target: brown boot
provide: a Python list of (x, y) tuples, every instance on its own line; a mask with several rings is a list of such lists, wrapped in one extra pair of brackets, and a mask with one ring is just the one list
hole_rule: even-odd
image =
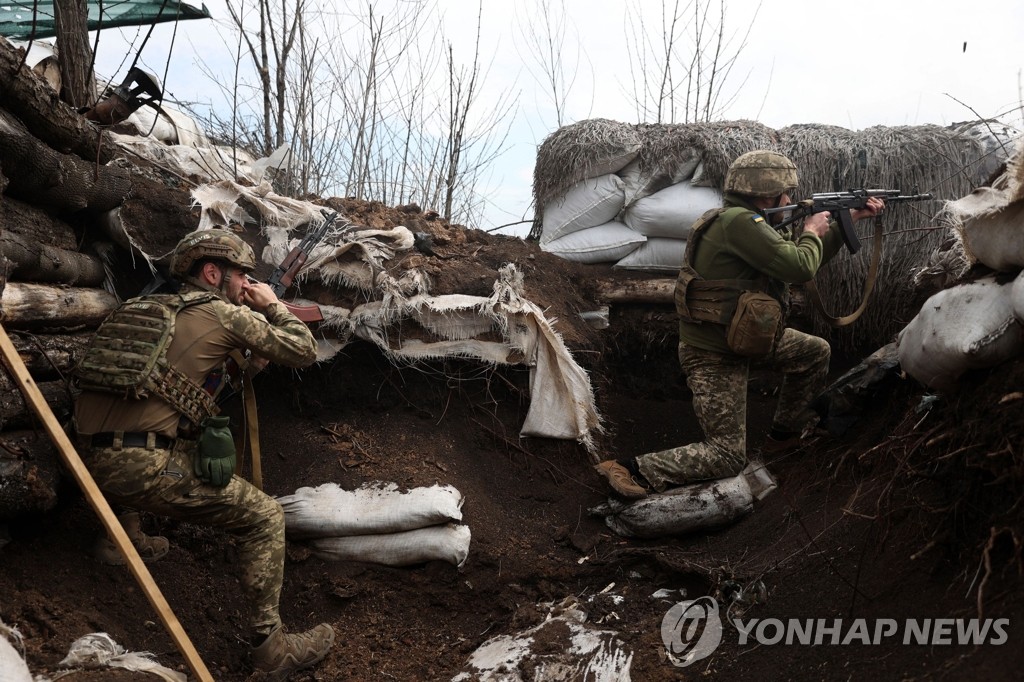
[(648, 493), (647, 489), (637, 483), (626, 468), (614, 460), (607, 460), (597, 464), (594, 468), (607, 482), (614, 491), (625, 498), (638, 499), (645, 497)]
[(294, 672), (308, 668), (321, 661), (327, 654), (334, 641), (335, 633), (330, 625), (323, 623), (308, 631), (296, 634), (286, 634), (282, 625), (275, 628), (263, 643), (252, 650), (254, 669), (266, 673), (266, 679), (275, 682), (283, 682)]
[[(169, 542), (166, 537), (145, 535), (141, 530), (140, 515), (136, 512), (129, 512), (118, 516), (119, 521), (144, 562), (155, 562), (164, 557), (169, 551)], [(126, 560), (112, 540), (104, 535), (97, 539), (93, 552), (97, 561), (107, 565), (124, 565)]]

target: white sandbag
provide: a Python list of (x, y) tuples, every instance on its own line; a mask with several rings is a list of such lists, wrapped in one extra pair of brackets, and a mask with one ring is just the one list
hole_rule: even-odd
[(464, 500), (460, 492), (451, 485), (414, 488), (403, 492), (393, 483), (375, 482), (353, 490), (345, 490), (335, 483), (328, 483), (315, 487), (301, 487), (294, 494), (277, 498), (284, 510), (286, 533), (296, 538), (327, 537), (395, 533), (461, 520)]
[(734, 477), (673, 488), (661, 494), (652, 494), (631, 504), (612, 497), (606, 503), (592, 509), (591, 513), (605, 517), (606, 525), (620, 535), (627, 537), (653, 538), (680, 534), (727, 525), (751, 512), (755, 500), (761, 500), (776, 488), (776, 483), (762, 463), (752, 461), (740, 474)]
[(630, 682), (633, 648), (614, 631), (597, 628), (586, 623), (588, 615), (570, 598), (551, 608), (547, 618), (541, 624), (511, 635), (501, 634), (490, 638), (473, 652), (459, 674), (452, 678), (452, 682), (566, 682), (581, 680), (589, 682)]
[(664, 174), (653, 174), (651, 170), (642, 170), (639, 158), (629, 164), (618, 173), (623, 180), (625, 201), (624, 206), (628, 208), (636, 202), (661, 190), (671, 185), (690, 180), (700, 160), (696, 152), (692, 152), (690, 158), (678, 165), (672, 175)]
[(1019, 201), (1010, 204), (998, 212), (977, 217), (967, 221), (958, 229), (967, 256), (971, 262), (979, 262), (997, 271), (1004, 272), (1011, 272), (1024, 267), (1024, 202)]
[(1011, 303), (1015, 319), (1024, 326), (1024, 271), (1022, 271), (1014, 281), (1011, 286)]
[(543, 208), (541, 243), (549, 242), (577, 231), (601, 225), (611, 220), (622, 210), (624, 202), (623, 181), (617, 175), (608, 174), (599, 177), (587, 179), (575, 184), (562, 196), (548, 202)]
[(442, 560), (461, 567), (468, 555), (471, 538), (470, 528), (465, 525), (447, 524), (389, 534), (318, 538), (310, 542), (314, 554), (325, 560), (340, 561), (358, 561), (395, 566), (405, 566), (433, 560)]
[(686, 240), (654, 237), (650, 237), (644, 244), (617, 262), (613, 267), (618, 269), (639, 270), (673, 273), (677, 273), (682, 265), (686, 244)]
[(13, 640), (21, 648), (21, 636), (16, 628), (10, 628), (0, 621), (0, 679), (4, 682), (33, 682), (33, 677), (26, 663), (21, 654), (9, 640)]
[(550, 242), (540, 244), (542, 250), (570, 261), (592, 264), (596, 263), (617, 261), (636, 249), (648, 239), (619, 222), (612, 221), (602, 225), (575, 232)]
[(623, 220), (627, 226), (648, 237), (660, 237), (686, 239), (693, 224), (705, 211), (722, 206), (722, 196), (717, 189), (695, 186), (687, 182), (681, 182), (670, 186), (636, 202), (624, 211)]
[(998, 284), (992, 276), (971, 283), (963, 284), (940, 292), (927, 300), (916, 317), (898, 335), (898, 357), (902, 369), (926, 386), (938, 390), (950, 390), (963, 373), (971, 369), (993, 367), (1024, 352), (1024, 330), (1015, 318), (1012, 294), (1013, 284)]

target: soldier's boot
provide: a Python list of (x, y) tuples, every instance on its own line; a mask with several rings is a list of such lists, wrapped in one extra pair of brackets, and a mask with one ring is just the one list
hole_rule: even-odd
[[(158, 561), (169, 553), (169, 542), (167, 538), (160, 536), (150, 536), (142, 532), (140, 515), (136, 512), (130, 512), (117, 516), (123, 528), (144, 562), (151, 562)], [(117, 566), (126, 564), (126, 560), (117, 547), (105, 534), (97, 539), (93, 552), (96, 560), (104, 564)]]
[(614, 460), (606, 460), (594, 466), (598, 474), (603, 477), (614, 491), (625, 498), (638, 499), (645, 497), (648, 493), (647, 489), (641, 485), (626, 467)]
[(294, 672), (308, 668), (318, 663), (326, 656), (334, 641), (335, 633), (330, 625), (323, 623), (305, 632), (294, 634), (287, 634), (282, 626), (275, 628), (260, 645), (254, 648), (252, 653), (254, 669), (265, 673), (265, 679), (273, 682), (283, 682)]

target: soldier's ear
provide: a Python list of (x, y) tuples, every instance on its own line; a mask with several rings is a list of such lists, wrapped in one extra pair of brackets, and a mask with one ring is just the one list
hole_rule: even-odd
[(223, 276), (223, 271), (220, 265), (211, 261), (206, 261), (202, 267), (200, 273), (202, 280), (211, 285), (218, 286), (220, 283)]

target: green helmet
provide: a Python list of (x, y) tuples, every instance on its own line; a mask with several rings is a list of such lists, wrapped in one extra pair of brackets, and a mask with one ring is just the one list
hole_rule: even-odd
[(758, 150), (743, 154), (734, 161), (726, 173), (724, 192), (756, 197), (774, 197), (795, 190), (798, 184), (797, 168), (790, 159), (779, 153), (766, 150)]
[(205, 258), (225, 261), (247, 272), (253, 270), (256, 265), (253, 249), (238, 236), (229, 230), (218, 228), (190, 232), (178, 243), (173, 252), (170, 267), (172, 276), (184, 280), (195, 262)]

